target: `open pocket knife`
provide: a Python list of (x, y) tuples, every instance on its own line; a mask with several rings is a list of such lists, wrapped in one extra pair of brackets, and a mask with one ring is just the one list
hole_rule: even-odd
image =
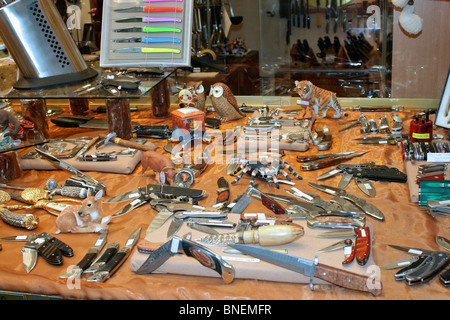
[(23, 258), (23, 265), (28, 274), (34, 267), (37, 261), (37, 256), (39, 255), (43, 257), (48, 263), (58, 265), (62, 264), (63, 259), (62, 256), (66, 256), (70, 257), (73, 256), (73, 252), (72, 248), (60, 240), (43, 231), (43, 233), (36, 235), (13, 236), (2, 238), (0, 240), (9, 241), (27, 241), (22, 250)]
[[(388, 245), (391, 247), (398, 250), (406, 252), (413, 255), (413, 259), (410, 259), (410, 264), (398, 271), (395, 275), (395, 280), (404, 280), (409, 285), (421, 284), (430, 280), (441, 271), (445, 269), (450, 263), (450, 254), (443, 251), (434, 251), (423, 249), (414, 248), (395, 245)], [(407, 260), (403, 260), (398, 262), (397, 261), (398, 267), (405, 266)], [(446, 281), (443, 281), (443, 276), (445, 279), (445, 272), (440, 275), (441, 282), (446, 286)], [(387, 269), (385, 265), (384, 269)], [(447, 279), (447, 285), (448, 283), (448, 277)]]
[(352, 202), (364, 212), (368, 215), (379, 220), (384, 221), (384, 214), (376, 207), (372, 204), (368, 202), (363, 199), (348, 193), (345, 190), (324, 185), (321, 185), (309, 182), (308, 184), (316, 189), (329, 194), (343, 198)]

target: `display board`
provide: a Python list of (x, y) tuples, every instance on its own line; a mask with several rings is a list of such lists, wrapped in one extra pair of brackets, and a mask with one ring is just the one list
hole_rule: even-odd
[(190, 65), (191, 32), (192, 28), (193, 0), (174, 0), (170, 1), (152, 0), (141, 1), (119, 0), (105, 0), (103, 6), (100, 64), (102, 67), (121, 66), (146, 67), (162, 67), (185, 66)]

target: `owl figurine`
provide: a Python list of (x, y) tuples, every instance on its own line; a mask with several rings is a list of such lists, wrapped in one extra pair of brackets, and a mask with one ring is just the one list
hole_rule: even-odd
[(192, 106), (199, 110), (204, 111), (205, 108), (206, 96), (204, 88), (202, 84), (203, 81), (189, 81), (186, 85), (189, 91), (193, 93), (193, 95)]
[(217, 113), (219, 118), (222, 122), (226, 122), (243, 118), (245, 114), (239, 110), (239, 108), (236, 99), (228, 86), (223, 83), (219, 82), (212, 85), (210, 91), (209, 95), (211, 99), (214, 109)]

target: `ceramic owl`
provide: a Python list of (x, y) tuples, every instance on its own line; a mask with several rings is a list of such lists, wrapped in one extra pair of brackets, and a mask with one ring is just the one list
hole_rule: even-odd
[(219, 118), (222, 122), (226, 122), (243, 118), (245, 114), (239, 110), (239, 108), (236, 99), (228, 86), (223, 83), (219, 82), (212, 85), (210, 91), (209, 95), (211, 99), (214, 109), (217, 113)]
[(187, 89), (193, 94), (192, 106), (199, 110), (204, 111), (205, 107), (206, 95), (204, 88), (202, 84), (203, 81), (191, 81), (186, 84)]

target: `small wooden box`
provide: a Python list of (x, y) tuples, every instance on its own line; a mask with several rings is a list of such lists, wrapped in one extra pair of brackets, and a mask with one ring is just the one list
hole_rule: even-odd
[(190, 132), (198, 131), (202, 133), (205, 129), (205, 113), (202, 111), (192, 107), (185, 108), (181, 108), (171, 112), (172, 116), (173, 130), (177, 129), (184, 129)]

